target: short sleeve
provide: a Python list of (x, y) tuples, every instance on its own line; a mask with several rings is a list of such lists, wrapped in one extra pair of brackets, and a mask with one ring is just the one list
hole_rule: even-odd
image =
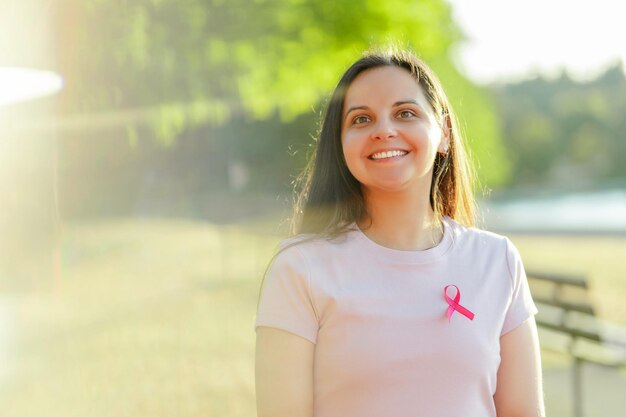
[(501, 336), (515, 329), (525, 321), (539, 312), (534, 303), (521, 257), (517, 249), (509, 239), (506, 239), (507, 247), (507, 263), (512, 282), (512, 292), (510, 302), (506, 311), (503, 326), (501, 332)]
[(310, 288), (309, 274), (306, 261), (296, 246), (292, 246), (279, 252), (274, 259), (266, 274), (261, 290), (256, 320), (255, 327), (264, 326), (276, 328), (287, 331), (307, 339), (316, 344), (319, 325)]

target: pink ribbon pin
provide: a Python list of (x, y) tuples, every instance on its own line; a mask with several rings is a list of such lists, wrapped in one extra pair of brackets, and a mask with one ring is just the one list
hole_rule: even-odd
[[(452, 314), (455, 310), (462, 314), (472, 321), (475, 315), (470, 311), (464, 307), (459, 304), (460, 298), (460, 292), (459, 288), (455, 285), (448, 285), (444, 287), (444, 296), (449, 306), (447, 310), (447, 316), (450, 323)], [(450, 298), (447, 294), (447, 289), (450, 287), (454, 287), (457, 291), (454, 299)]]

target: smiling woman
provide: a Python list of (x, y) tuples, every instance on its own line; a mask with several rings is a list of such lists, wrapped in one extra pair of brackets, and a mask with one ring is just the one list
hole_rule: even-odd
[(60, 91), (63, 87), (63, 79), (59, 74), (49, 71), (38, 70), (25, 68), (11, 67), (0, 67), (0, 106), (4, 106), (23, 101), (35, 98), (54, 94)]
[(436, 76), (420, 59), (407, 51), (370, 53), (354, 63), (341, 78), (328, 105), (315, 154), (295, 212), (296, 236), (284, 242), (269, 266), (260, 296), (256, 323), (257, 335), (256, 372), (258, 415), (317, 417), (348, 416), (377, 417), (386, 415), (496, 417), (543, 417), (542, 384), (534, 305), (518, 251), (507, 238), (473, 227), (473, 208), (468, 163), (453, 111)]

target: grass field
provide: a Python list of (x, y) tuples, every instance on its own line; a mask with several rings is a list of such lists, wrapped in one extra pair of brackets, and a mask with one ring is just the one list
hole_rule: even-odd
[[(2, 277), (0, 307), (0, 413), (1, 417), (112, 416), (156, 417), (163, 416), (254, 416), (253, 354), (254, 346), (254, 314), (262, 271), (279, 237), (257, 225), (222, 226), (186, 221), (158, 221), (113, 220), (64, 226), (59, 247), (60, 266), (55, 273), (27, 279), (7, 275)], [(626, 239), (511, 236), (523, 255), (527, 269), (588, 274), (592, 285), (592, 296), (602, 316), (626, 324), (626, 309), (622, 300), (626, 293), (626, 268), (621, 259), (626, 252)], [(543, 360), (545, 369), (567, 366), (562, 356), (546, 353)], [(551, 398), (556, 403), (565, 399)]]

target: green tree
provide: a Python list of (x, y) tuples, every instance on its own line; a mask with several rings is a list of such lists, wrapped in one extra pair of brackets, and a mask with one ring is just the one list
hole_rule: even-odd
[(622, 64), (618, 63), (595, 79), (582, 82), (573, 80), (565, 73), (553, 80), (538, 78), (507, 85), (494, 86), (493, 91), (500, 117), (503, 122), (504, 143), (512, 161), (512, 172), (511, 183), (517, 185), (536, 185), (550, 183), (568, 186), (587, 182), (597, 183), (626, 178), (626, 166), (622, 163), (626, 155), (626, 124), (623, 116), (626, 111), (626, 80)]
[[(85, 0), (67, 7), (60, 21), (69, 52), (61, 63), (69, 81), (66, 95), (65, 112), (100, 112), (115, 109), (149, 109), (138, 113), (156, 138), (164, 144), (171, 144), (187, 129), (208, 124), (221, 125), (229, 121), (268, 120), (277, 114), (283, 123), (287, 123), (321, 105), (345, 68), (366, 48), (391, 43), (411, 48), (432, 65), (441, 78), (459, 112), (479, 162), (481, 176), (487, 184), (499, 184), (506, 180), (508, 171), (500, 143), (499, 128), (487, 95), (457, 72), (448, 57), (448, 50), (463, 37), (451, 18), (450, 6), (443, 0), (408, 2), (401, 0), (366, 0), (359, 2), (339, 0)], [(138, 121), (126, 121), (130, 139), (137, 137)]]

